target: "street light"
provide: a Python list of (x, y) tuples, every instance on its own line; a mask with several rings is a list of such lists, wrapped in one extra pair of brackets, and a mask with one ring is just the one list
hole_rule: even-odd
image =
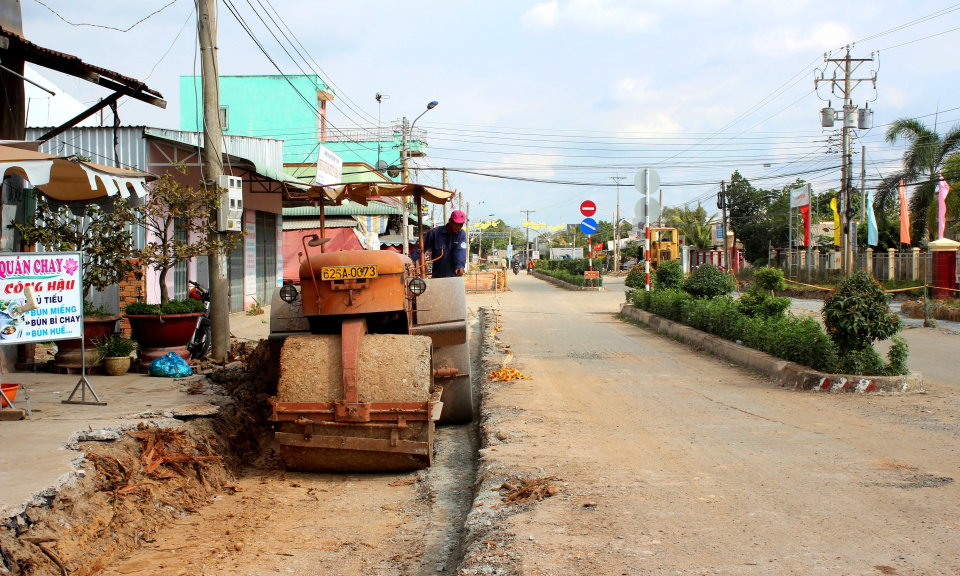
[[(408, 126), (408, 121), (406, 117), (403, 118), (403, 129), (402, 138), (401, 159), (403, 163), (402, 182), (407, 183), (409, 179), (408, 174), (408, 159), (409, 153), (408, 146), (408, 136), (411, 134), (416, 123), (423, 115), (434, 108), (438, 105), (438, 101), (431, 101), (423, 112)], [(404, 196), (402, 210), (402, 224), (403, 254), (409, 255), (409, 238), (408, 219), (409, 211), (408, 204), (409, 198)]]

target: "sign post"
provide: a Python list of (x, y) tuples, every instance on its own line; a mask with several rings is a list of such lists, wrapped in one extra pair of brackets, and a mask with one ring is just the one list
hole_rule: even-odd
[(656, 191), (660, 186), (660, 179), (658, 173), (654, 170), (650, 168), (643, 168), (635, 175), (635, 187), (640, 193), (644, 195), (644, 211), (645, 231), (644, 248), (645, 280), (645, 290), (650, 292), (650, 242), (651, 238), (650, 233), (650, 204), (651, 202), (650, 197), (651, 191)]
[[(593, 270), (592, 265), (592, 253), (593, 249), (592, 240), (592, 234), (598, 230), (598, 225), (595, 219), (587, 217), (581, 223), (581, 231), (588, 236), (588, 249), (587, 253), (588, 257), (589, 269), (592, 273)], [(593, 287), (593, 281), (591, 278), (591, 287)], [(582, 204), (581, 211), (585, 210), (584, 209)], [(590, 202), (591, 206), (594, 203)], [(586, 205), (588, 201), (583, 204)], [(595, 204), (594, 206), (594, 212), (595, 210)]]

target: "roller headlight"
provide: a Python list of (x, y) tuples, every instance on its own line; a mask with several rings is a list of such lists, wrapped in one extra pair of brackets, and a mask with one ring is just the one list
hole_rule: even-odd
[(295, 301), (299, 298), (299, 292), (295, 286), (291, 284), (286, 284), (281, 287), (280, 292), (280, 297), (284, 302), (291, 303)]
[(411, 293), (415, 296), (422, 295), (426, 291), (427, 287), (426, 283), (423, 279), (418, 277), (413, 277), (408, 283), (408, 287)]

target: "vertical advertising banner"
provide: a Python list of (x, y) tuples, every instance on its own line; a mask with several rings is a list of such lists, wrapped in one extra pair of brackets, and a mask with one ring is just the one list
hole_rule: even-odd
[(257, 293), (256, 276), (256, 212), (253, 210), (245, 210), (245, 232), (244, 255), (244, 285), (245, 303), (252, 303)]
[[(0, 253), (0, 344), (16, 344), (80, 338), (83, 332), (83, 298), (81, 259), (79, 252)], [(28, 286), (32, 289), (37, 305), (35, 309), (29, 309), (25, 292)]]
[[(276, 276), (277, 286), (279, 287), (283, 285), (283, 237), (282, 214), (277, 214), (276, 235), (276, 255), (277, 269)], [(264, 304), (269, 304), (269, 302)]]

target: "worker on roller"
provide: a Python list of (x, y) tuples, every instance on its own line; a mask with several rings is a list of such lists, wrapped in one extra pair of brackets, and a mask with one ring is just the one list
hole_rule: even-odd
[[(466, 219), (465, 212), (456, 209), (451, 215), (449, 220), (444, 226), (432, 228), (423, 237), (424, 252), (430, 253), (429, 261), (439, 257), (432, 265), (432, 278), (442, 278), (458, 276), (463, 276), (466, 262), (466, 234), (463, 228)], [(415, 246), (411, 257), (415, 263), (419, 264), (419, 246)]]

